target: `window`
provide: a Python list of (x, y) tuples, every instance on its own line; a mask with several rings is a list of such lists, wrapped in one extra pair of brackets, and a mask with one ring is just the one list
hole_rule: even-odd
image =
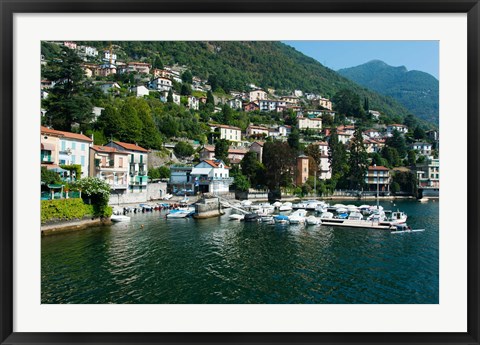
[(119, 167), (122, 168), (123, 168), (123, 157), (119, 157)]
[(76, 157), (77, 156), (73, 155), (71, 157), (71, 162), (72, 164), (76, 164)]
[(76, 148), (76, 143), (74, 142), (72, 142), (72, 149), (75, 150)]
[(61, 150), (64, 151), (66, 150), (66, 145), (65, 141), (62, 140), (61, 143)]
[(81, 150), (84, 151), (85, 151), (85, 144), (82, 143), (81, 146)]
[(85, 164), (85, 156), (81, 156), (81, 165), (84, 166)]

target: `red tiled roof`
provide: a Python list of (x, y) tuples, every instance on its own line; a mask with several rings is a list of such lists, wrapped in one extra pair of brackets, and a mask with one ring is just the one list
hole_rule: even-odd
[(202, 148), (205, 150), (212, 152), (214, 152), (215, 148), (214, 146), (210, 145), (206, 145)]
[(117, 141), (114, 141), (112, 142), (124, 148), (125, 149), (134, 151), (149, 152), (146, 149), (139, 146), (135, 144), (121, 142)]
[(246, 154), (248, 151), (244, 149), (229, 149), (228, 151), (229, 155), (230, 153), (237, 154)]
[[(203, 160), (203, 162), (205, 162), (215, 168), (218, 168), (221, 161), (209, 160)], [(224, 167), (228, 169), (230, 168), (230, 167), (224, 164)]]
[(253, 125), (249, 125), (248, 128), (255, 129), (268, 130), (268, 128), (260, 126)]
[(252, 146), (254, 144), (258, 144), (258, 145), (263, 147), (264, 146), (264, 142), (260, 142), (256, 141), (257, 142), (252, 143)]
[(113, 153), (123, 154), (128, 155), (128, 154), (129, 153), (120, 151), (115, 148), (106, 146), (93, 145), (91, 148), (96, 151), (98, 152)]
[(47, 127), (41, 126), (41, 133), (43, 133), (57, 136), (62, 137), (79, 140), (91, 142), (93, 141), (92, 139), (82, 134), (73, 133), (69, 132), (55, 130)]
[(328, 143), (326, 142), (320, 141), (316, 141), (318, 142), (314, 142), (313, 145), (326, 146), (328, 146)]
[(383, 166), (379, 166), (373, 167), (375, 166), (370, 166), (369, 165), (368, 170), (376, 171), (375, 170), (389, 171), (389, 169)]
[(209, 124), (210, 127), (212, 127), (225, 128), (230, 129), (241, 130), (240, 128), (232, 126), (225, 125), (219, 124)]

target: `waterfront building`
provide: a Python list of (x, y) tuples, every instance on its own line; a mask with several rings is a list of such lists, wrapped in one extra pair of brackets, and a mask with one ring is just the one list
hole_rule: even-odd
[(391, 180), (391, 177), (389, 169), (383, 166), (369, 166), (366, 172), (365, 177), (365, 184), (367, 185), (366, 190), (370, 191), (389, 192), (389, 188)]
[(309, 157), (305, 155), (300, 155), (302, 156), (297, 157), (297, 169), (296, 182), (297, 186), (301, 186), (308, 180), (309, 172)]
[[(60, 131), (41, 126), (41, 132), (42, 140), (44, 140), (45, 144), (49, 144), (48, 149), (42, 150), (42, 161), (45, 159), (54, 159), (51, 163), (59, 165), (81, 165), (81, 176), (73, 176), (78, 179), (88, 176), (89, 152), (89, 147), (94, 143), (92, 139), (82, 134)], [(51, 146), (54, 142), (57, 149), (52, 151), (53, 147)], [(56, 161), (57, 157), (57, 151), (58, 153), (58, 161)]]
[(59, 154), (60, 140), (61, 134), (42, 126), (41, 129), (41, 166), (45, 167), (48, 169), (58, 168), (59, 164)]
[(229, 178), (229, 171), (230, 167), (226, 165), (222, 160), (203, 160), (192, 168), (191, 175), (195, 185), (199, 192), (204, 193), (211, 193), (216, 194), (229, 192), (229, 187), (233, 182), (233, 178)]
[(148, 178), (147, 174), (148, 172), (147, 164), (148, 156), (148, 150), (137, 145), (138, 144), (127, 143), (116, 141), (111, 141), (104, 146), (112, 147), (122, 152), (126, 152), (130, 155), (128, 156), (129, 176), (129, 190), (132, 192), (141, 192), (146, 190)]
[(128, 187), (129, 170), (128, 161), (129, 152), (120, 151), (112, 147), (94, 145), (90, 147), (90, 161), (89, 176), (100, 178), (109, 184), (112, 191), (118, 194), (126, 191)]
[(428, 157), (425, 162), (421, 163), (417, 163), (416, 168), (417, 177), (418, 181), (418, 188), (429, 188), (438, 190), (440, 186), (440, 178), (439, 163), (439, 159), (434, 159), (436, 158)]
[(171, 172), (170, 176), (169, 183), (173, 190), (183, 189), (187, 190), (189, 189), (194, 190), (194, 185), (191, 177), (191, 173), (193, 168), (192, 166), (179, 166), (173, 165), (169, 167)]

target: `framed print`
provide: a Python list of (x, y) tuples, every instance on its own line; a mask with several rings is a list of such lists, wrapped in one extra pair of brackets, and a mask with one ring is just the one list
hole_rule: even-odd
[(2, 1), (1, 78), (2, 127), (1, 212), (1, 344), (40, 343), (293, 343), (478, 343), (478, 184), (477, 180), (479, 1), (415, 1), (403, 3), (384, 1), (299, 2), (247, 1), (138, 2), (39, 2)]

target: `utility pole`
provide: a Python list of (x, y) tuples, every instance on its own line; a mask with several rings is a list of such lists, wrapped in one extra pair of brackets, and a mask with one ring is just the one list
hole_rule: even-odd
[(374, 164), (374, 177), (376, 172), (377, 178), (377, 193), (376, 197), (377, 201), (377, 211), (379, 208), (379, 174), (376, 168), (376, 164)]
[(317, 183), (316, 176), (316, 172), (317, 172), (315, 168), (314, 173), (314, 186), (315, 196), (316, 198), (318, 194), (316, 188), (316, 181)]

